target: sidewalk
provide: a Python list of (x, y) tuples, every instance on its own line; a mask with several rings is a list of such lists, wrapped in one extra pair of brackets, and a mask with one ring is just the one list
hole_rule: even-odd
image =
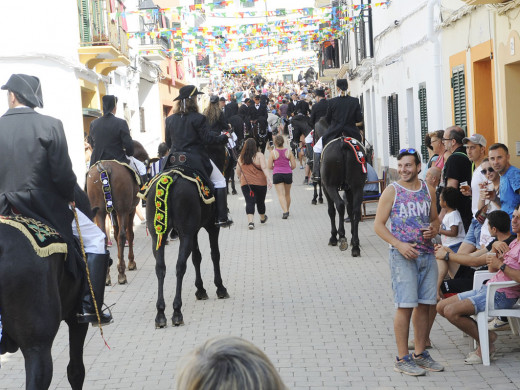
[[(435, 347), (431, 352), (432, 357), (445, 366), (445, 372), (428, 374), (424, 377), (410, 377), (392, 371), (396, 351), (393, 328), (394, 309), (387, 258), (387, 245), (374, 234), (372, 221), (360, 222), (361, 258), (351, 258), (350, 252), (327, 246), (330, 228), (326, 204), (311, 206), (312, 186), (302, 186), (303, 171), (296, 167), (292, 194), (293, 201), (288, 220), (281, 220), (282, 213), (274, 188), (268, 192), (267, 207), (268, 221), (264, 226), (255, 215), (255, 230), (248, 231), (242, 194), (228, 197), (235, 225), (221, 231), (220, 242), (222, 276), (231, 298), (223, 301), (216, 298), (207, 234), (203, 231), (198, 238), (203, 258), (202, 275), (210, 300), (196, 302), (193, 267), (190, 259), (183, 287), (183, 304), (184, 326), (171, 328), (171, 319), (175, 284), (175, 269), (178, 241), (170, 242), (166, 249), (167, 273), (165, 284), (168, 325), (166, 329), (156, 330), (154, 326), (156, 293), (157, 286), (150, 238), (146, 236), (144, 225), (137, 225), (135, 248), (138, 271), (127, 272), (129, 284), (108, 286), (105, 301), (116, 304), (113, 309), (115, 323), (103, 329), (111, 350), (106, 348), (96, 329), (89, 330), (85, 347), (86, 389), (173, 389), (178, 359), (211, 337), (218, 335), (236, 335), (251, 341), (267, 353), (290, 389), (495, 389), (517, 389), (520, 384), (520, 339), (507, 332), (499, 332), (497, 360), (490, 367), (464, 365), (464, 357), (469, 351), (469, 339), (444, 319), (437, 318), (431, 337)], [(68, 358), (68, 336), (63, 323), (53, 345), (54, 373), (51, 389), (70, 389), (65, 375)], [(24, 388), (25, 378), (22, 354), (2, 356), (0, 372), (0, 389)], [(112, 279), (116, 280), (116, 268), (112, 266)], [(114, 258), (117, 250), (114, 246), (111, 251)]]

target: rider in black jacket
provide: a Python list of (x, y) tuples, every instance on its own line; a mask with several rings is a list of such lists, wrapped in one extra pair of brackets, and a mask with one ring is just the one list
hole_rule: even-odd
[(175, 113), (166, 118), (166, 130), (165, 141), (171, 153), (176, 152), (185, 152), (189, 159), (196, 159), (200, 161), (205, 170), (207, 175), (213, 183), (215, 188), (215, 195), (217, 207), (217, 220), (216, 225), (222, 227), (230, 226), (233, 222), (228, 218), (227, 211), (227, 203), (226, 182), (224, 177), (209, 157), (205, 145), (215, 144), (224, 145), (227, 143), (229, 134), (218, 134), (210, 130), (205, 116), (199, 113), (197, 101), (197, 95), (201, 94), (193, 84), (180, 88), (179, 95), (174, 101), (178, 101), (178, 106)]

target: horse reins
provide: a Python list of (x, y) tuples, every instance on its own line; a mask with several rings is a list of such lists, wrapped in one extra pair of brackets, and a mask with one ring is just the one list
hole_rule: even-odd
[(111, 349), (104, 337), (103, 329), (101, 324), (101, 320), (97, 303), (93, 289), (89, 271), (87, 257), (85, 252), (83, 238), (81, 233), (79, 221), (75, 206), (73, 204), (72, 209), (74, 216), (79, 238), (82, 256), (85, 263), (87, 279), (88, 284), (91, 296), (93, 301), (99, 328), (101, 336), (104, 342), (108, 349)]

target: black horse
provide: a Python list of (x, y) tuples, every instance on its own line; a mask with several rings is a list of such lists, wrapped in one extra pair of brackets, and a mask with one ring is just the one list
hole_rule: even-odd
[(263, 153), (264, 153), (269, 140), (268, 133), (268, 123), (266, 118), (258, 118), (257, 122), (252, 122), (251, 124), (253, 136), (257, 144), (258, 149)]
[[(177, 279), (176, 292), (173, 304), (173, 310), (172, 323), (174, 327), (184, 324), (181, 308), (182, 304), (182, 284), (184, 275), (186, 271), (188, 258), (191, 254), (196, 273), (195, 285), (197, 289), (195, 295), (198, 300), (206, 300), (208, 296), (204, 288), (200, 270), (200, 266), (202, 258), (198, 244), (198, 233), (202, 227), (208, 232), (214, 269), (214, 281), (217, 288), (216, 294), (219, 299), (230, 298), (222, 282), (220, 270), (220, 255), (218, 243), (219, 229), (215, 224), (216, 210), (215, 204), (206, 204), (200, 199), (197, 185), (179, 175), (171, 173), (169, 175), (174, 180), (170, 186), (166, 201), (167, 207), (167, 224), (164, 236), (165, 238), (173, 228), (178, 233), (180, 241), (176, 267), (176, 275)], [(156, 211), (155, 197), (158, 183), (156, 180), (151, 186), (147, 196), (147, 223), (152, 239), (152, 248), (156, 263), (156, 272), (158, 283), (157, 315), (155, 321), (156, 328), (162, 328), (166, 327), (164, 292), (163, 292), (166, 269), (164, 251), (166, 240), (162, 239), (160, 245), (157, 246), (158, 236), (154, 227), (154, 222)]]
[(5, 224), (0, 224), (0, 304), (3, 330), (0, 353), (13, 353), (20, 349), (25, 359), (26, 379), (26, 389), (48, 389), (51, 383), (53, 372), (53, 363), (51, 354), (52, 344), (62, 320), (66, 322), (69, 328), (69, 341), (70, 359), (67, 369), (67, 376), (72, 389), (82, 389), (85, 376), (85, 370), (83, 362), (83, 347), (89, 324), (78, 324), (76, 314), (84, 291), (81, 279), (72, 277), (65, 269), (65, 259), (63, 254), (53, 254), (44, 258), (37, 255), (28, 239), (17, 229)]
[[(365, 162), (365, 153), (359, 141), (354, 140), (355, 144), (360, 147), (361, 156), (357, 156), (357, 152), (353, 151), (351, 147), (345, 142), (345, 138), (343, 137), (329, 142), (323, 150), (322, 155), (320, 171), (322, 184), (328, 205), (328, 212), (331, 223), (331, 237), (329, 241), (329, 245), (336, 246), (338, 242), (337, 236), (339, 233), (340, 250), (347, 250), (348, 244), (345, 235), (344, 223), (345, 203), (348, 215), (351, 222), (351, 234), (352, 256), (356, 257), (360, 256), (360, 252), (358, 232), (358, 227), (361, 217), (361, 206), (363, 198), (363, 188), (366, 181), (367, 174), (363, 172), (362, 166), (358, 159), (362, 162)], [(336, 229), (335, 217), (337, 209), (339, 216), (339, 229)], [(344, 189), (345, 193), (345, 201), (339, 194), (339, 189)]]
[(313, 66), (309, 67), (304, 75), (304, 79), (305, 79), (307, 84), (309, 84), (316, 80), (316, 76), (317, 74), (313, 67), (311, 67)]

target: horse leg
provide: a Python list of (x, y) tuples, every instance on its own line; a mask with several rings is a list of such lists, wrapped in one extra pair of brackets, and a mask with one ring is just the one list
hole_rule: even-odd
[(53, 372), (53, 364), (51, 352), (52, 344), (52, 338), (44, 343), (40, 343), (29, 348), (20, 348), (23, 354), (25, 362), (26, 378), (26, 390), (35, 390), (48, 389), (51, 383)]
[(185, 274), (187, 266), (187, 260), (191, 253), (193, 246), (193, 235), (197, 233), (193, 231), (192, 235), (187, 235), (184, 233), (180, 235), (180, 239), (179, 252), (176, 267), (176, 275), (177, 281), (176, 288), (176, 292), (173, 304), (173, 311), (172, 322), (173, 326), (184, 325), (183, 317), (181, 312), (182, 302), (182, 286), (183, 278)]
[(312, 202), (311, 200), (312, 205), (317, 205), (317, 200), (318, 196), (317, 189), (317, 183), (315, 182), (313, 182), (313, 195)]
[(196, 295), (197, 300), (205, 300), (209, 299), (206, 291), (203, 286), (203, 281), (201, 276), (200, 267), (202, 259), (198, 244), (198, 240), (197, 236), (195, 236), (193, 244), (192, 257), (192, 261), (195, 268), (196, 275), (195, 284), (197, 288)]
[(338, 241), (337, 240), (337, 232), (335, 220), (336, 216), (336, 211), (333, 200), (330, 196), (326, 187), (325, 191), (325, 195), (327, 200), (328, 210), (328, 214), (330, 219), (331, 225), (331, 237), (330, 237), (328, 245), (331, 246), (336, 246)]
[(88, 324), (80, 324), (74, 319), (68, 319), (66, 322), (69, 328), (69, 356), (70, 360), (67, 369), (67, 374), (68, 380), (73, 390), (78, 390), (82, 389), (85, 376), (85, 369), (83, 359), (83, 353), (84, 343), (88, 329)]
[(129, 222), (127, 225), (126, 231), (129, 249), (128, 250), (128, 271), (132, 271), (137, 269), (135, 259), (133, 247), (134, 241), (134, 237), (133, 222), (135, 214), (135, 208), (133, 212), (129, 214)]
[(359, 223), (361, 219), (361, 208), (363, 193), (356, 188), (355, 187), (354, 191), (347, 191), (347, 209), (349, 217), (351, 221), (351, 233), (352, 257), (360, 257), (360, 244), (359, 240), (358, 231)]
[[(166, 268), (164, 256), (164, 243), (162, 243), (158, 250), (156, 250), (157, 240), (158, 239), (156, 235), (153, 235), (152, 240), (153, 250), (153, 254), (156, 260), (156, 264), (155, 269), (158, 282), (158, 298), (156, 303), (157, 313), (155, 320), (155, 328), (165, 328), (167, 324), (166, 318), (164, 313), (165, 311), (164, 288), (164, 281), (166, 273)], [(165, 239), (167, 238), (163, 237)]]
[(220, 265), (220, 253), (219, 249), (218, 240), (220, 229), (213, 225), (205, 230), (208, 231), (210, 243), (211, 252), (211, 256), (213, 264), (214, 270), (214, 283), (217, 288), (216, 292), (218, 299), (225, 299), (230, 298), (226, 288), (224, 287), (221, 276)]
[(342, 252), (348, 248), (348, 242), (345, 236), (344, 220), (345, 208), (345, 202), (337, 190), (333, 194), (334, 202), (338, 213), (339, 219), (338, 226), (339, 244), (340, 242), (339, 248)]
[(323, 197), (321, 181), (318, 181), (319, 190), (319, 194), (318, 201), (320, 204), (323, 204)]
[[(118, 228), (117, 242), (118, 250), (118, 266), (117, 266), (119, 274), (118, 275), (118, 284), (127, 284), (127, 279), (125, 273), (126, 265), (125, 267), (124, 251), (126, 240), (126, 227), (129, 222), (128, 219), (128, 214), (117, 214)], [(114, 226), (114, 236), (116, 236), (116, 230)]]

